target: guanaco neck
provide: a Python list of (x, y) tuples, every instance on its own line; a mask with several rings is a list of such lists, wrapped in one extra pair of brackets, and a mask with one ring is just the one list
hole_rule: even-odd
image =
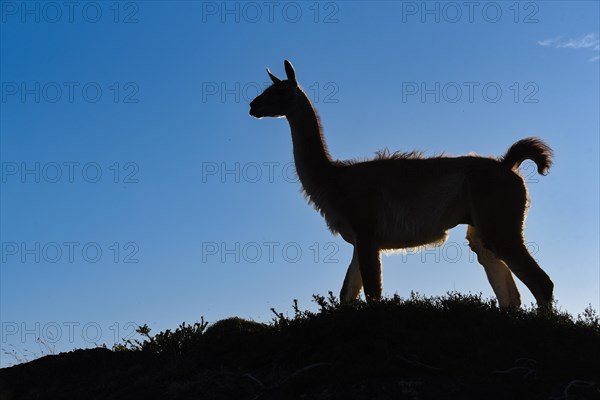
[(325, 186), (330, 183), (331, 173), (334, 168), (322, 134), (319, 118), (311, 102), (305, 93), (299, 87), (298, 102), (294, 110), (286, 115), (286, 117), (290, 125), (292, 137), (294, 158), (296, 168), (298, 176), (307, 195), (319, 206), (318, 198), (324, 193)]

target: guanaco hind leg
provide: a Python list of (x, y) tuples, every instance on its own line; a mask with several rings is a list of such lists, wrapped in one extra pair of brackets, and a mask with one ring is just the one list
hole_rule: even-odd
[(355, 246), (353, 253), (352, 259), (348, 269), (346, 275), (340, 295), (340, 301), (344, 304), (350, 303), (357, 298), (359, 294), (362, 287), (362, 279), (359, 264), (357, 251)]
[(493, 246), (497, 247), (495, 252), (507, 265), (517, 278), (524, 283), (535, 297), (539, 309), (546, 311), (551, 310), (552, 306), (554, 284), (548, 276), (540, 267), (528, 251), (522, 240), (512, 240), (512, 242), (510, 237)]
[(497, 297), (500, 307), (505, 308), (519, 307), (521, 303), (520, 295), (514, 281), (511, 271), (504, 262), (495, 256), (493, 252), (486, 248), (483, 243), (475, 228), (469, 225), (467, 231), (467, 238), (471, 248), (477, 255), (478, 261), (484, 268), (488, 279)]

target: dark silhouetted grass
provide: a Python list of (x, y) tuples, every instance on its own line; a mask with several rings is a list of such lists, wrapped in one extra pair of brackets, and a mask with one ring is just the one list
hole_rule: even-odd
[(77, 398), (77, 393), (85, 387), (86, 399), (132, 398), (191, 399), (535, 399), (573, 399), (600, 398), (600, 325), (598, 316), (590, 307), (576, 319), (564, 312), (538, 313), (533, 310), (500, 310), (494, 301), (475, 296), (452, 293), (441, 297), (426, 297), (413, 294), (407, 300), (396, 296), (377, 303), (356, 302), (342, 307), (334, 297), (313, 296), (320, 310), (313, 312), (303, 310), (294, 301), (292, 317), (273, 310), (273, 322), (266, 324), (231, 317), (209, 325), (203, 320), (153, 335), (147, 326), (138, 327), (140, 339), (126, 341), (110, 350), (85, 350), (49, 357), (0, 371), (0, 381), (6, 387), (3, 398)]

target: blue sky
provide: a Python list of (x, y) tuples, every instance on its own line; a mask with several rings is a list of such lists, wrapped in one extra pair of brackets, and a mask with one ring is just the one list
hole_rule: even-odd
[[(461, 154), (502, 155), (516, 139), (536, 135), (549, 142), (557, 156), (549, 176), (538, 177), (530, 163), (522, 164), (532, 202), (526, 223), (526, 238), (536, 259), (553, 280), (559, 306), (577, 315), (589, 304), (599, 309), (599, 3), (590, 1), (488, 2), (334, 2), (161, 2), (80, 2), (74, 7), (59, 3), (1, 1), (1, 244), (0, 291), (1, 347), (25, 360), (43, 354), (117, 342), (145, 322), (156, 332), (204, 317), (211, 322), (234, 315), (266, 322), (271, 319), (270, 307), (289, 312), (293, 299), (312, 309), (311, 294), (338, 293), (353, 249), (339, 237), (331, 235), (319, 214), (306, 204), (294, 174), (291, 141), (286, 120), (250, 119), (248, 103), (267, 83), (266, 66), (282, 77), (284, 58), (293, 62), (299, 80), (319, 110), (331, 154), (338, 159), (370, 157), (379, 149)], [(465, 226), (458, 226), (444, 247), (424, 252), (384, 256), (384, 293), (408, 296), (411, 290), (434, 296), (452, 290), (493, 295), (484, 272), (464, 241)], [(534, 300), (525, 287), (518, 283), (525, 304)], [(0, 367), (18, 362), (2, 352)]]

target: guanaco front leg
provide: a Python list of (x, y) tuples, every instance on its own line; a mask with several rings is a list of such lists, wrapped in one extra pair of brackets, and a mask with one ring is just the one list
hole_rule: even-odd
[(382, 278), (381, 263), (379, 253), (379, 248), (369, 241), (363, 240), (358, 240), (355, 248), (358, 254), (358, 259), (363, 285), (366, 299), (369, 301), (380, 300), (382, 293)]
[(357, 298), (359, 294), (362, 287), (362, 280), (361, 273), (359, 265), (357, 250), (355, 246), (353, 253), (352, 260), (347, 271), (344, 281), (343, 286), (340, 293), (340, 300), (342, 304), (347, 304), (351, 302)]

